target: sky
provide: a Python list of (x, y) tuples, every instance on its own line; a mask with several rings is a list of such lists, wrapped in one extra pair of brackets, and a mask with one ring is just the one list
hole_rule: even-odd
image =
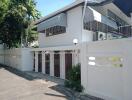
[(62, 8), (67, 5), (75, 1), (76, 0), (35, 0), (37, 3), (37, 10), (39, 10), (42, 16), (45, 16), (61, 8)]

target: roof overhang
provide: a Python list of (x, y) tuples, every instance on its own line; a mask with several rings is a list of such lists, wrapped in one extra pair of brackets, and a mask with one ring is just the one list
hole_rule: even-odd
[(67, 46), (62, 46), (52, 47), (38, 48), (34, 48), (30, 50), (32, 51), (60, 51), (71, 50), (75, 50), (80, 49), (80, 45), (78, 44), (79, 45)]
[[(35, 22), (36, 25), (46, 20), (59, 14), (67, 11), (70, 9), (74, 8), (80, 5), (85, 3), (85, 0), (76, 0), (76, 1), (65, 7), (59, 10), (55, 11), (55, 12), (44, 17), (40, 19)], [(88, 4), (86, 5), (91, 6), (100, 6), (104, 5), (108, 3), (110, 3), (114, 0), (95, 0), (93, 1), (95, 2), (88, 0)]]
[(38, 24), (37, 29), (38, 32), (42, 32), (42, 31), (51, 27), (57, 26), (61, 26), (66, 27), (67, 25), (67, 17), (65, 13), (60, 13), (62, 14), (59, 14), (49, 19), (42, 22), (43, 23)]
[(115, 22), (104, 16), (95, 10), (90, 7), (87, 7), (84, 19), (84, 23), (86, 23), (91, 21), (95, 21), (100, 22), (114, 28), (115, 29), (119, 28), (118, 27), (116, 23), (117, 22)]
[[(113, 3), (122, 11), (129, 17), (130, 17), (130, 13), (132, 12), (132, 0), (126, 0), (128, 1), (124, 0), (88, 0), (88, 6), (102, 6), (109, 3)], [(85, 0), (76, 0), (76, 1), (69, 5), (51, 14), (40, 19), (35, 22), (36, 26), (37, 25), (42, 22), (48, 19), (61, 13), (66, 12), (66, 11), (82, 4), (84, 4)]]

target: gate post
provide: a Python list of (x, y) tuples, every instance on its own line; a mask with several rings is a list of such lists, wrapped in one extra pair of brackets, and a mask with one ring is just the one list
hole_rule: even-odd
[(84, 88), (84, 92), (87, 86), (87, 71), (88, 73), (87, 69), (87, 65), (88, 63), (87, 58), (86, 54), (87, 56), (87, 43), (82, 43), (81, 48), (81, 84)]
[(39, 52), (35, 51), (35, 72), (38, 72), (38, 53)]
[(65, 79), (65, 52), (60, 52), (60, 78)]
[(54, 76), (54, 52), (50, 52), (50, 76)]
[(45, 54), (46, 53), (42, 52), (42, 73), (45, 74)]

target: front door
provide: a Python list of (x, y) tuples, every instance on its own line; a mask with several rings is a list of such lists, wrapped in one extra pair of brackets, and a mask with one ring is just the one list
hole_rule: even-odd
[(59, 77), (60, 77), (60, 54), (54, 54), (54, 76)]
[(38, 72), (42, 72), (42, 54), (43, 53), (39, 52), (38, 57)]
[(45, 73), (49, 75), (50, 73), (50, 54), (45, 54)]
[(68, 73), (72, 68), (72, 54), (70, 53), (66, 53), (65, 56), (65, 71), (66, 79), (68, 79)]

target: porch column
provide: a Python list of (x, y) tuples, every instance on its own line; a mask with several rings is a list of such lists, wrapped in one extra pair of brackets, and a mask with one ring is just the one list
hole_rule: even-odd
[(42, 73), (45, 74), (45, 54), (46, 53), (42, 52)]
[(54, 76), (54, 52), (50, 52), (50, 76)]
[(38, 72), (38, 53), (39, 52), (35, 51), (35, 72)]
[(60, 78), (65, 79), (65, 52), (60, 52)]
[(72, 55), (72, 66), (76, 65), (75, 64), (75, 55), (73, 50)]
[(77, 65), (79, 62), (79, 57), (78, 50), (75, 50), (72, 54), (72, 61), (73, 61), (72, 65)]
[(87, 44), (85, 43), (84, 42), (81, 46), (81, 83), (84, 88), (84, 92), (86, 92), (85, 88), (86, 90), (88, 87), (88, 83), (87, 85), (88, 80), (87, 79), (88, 71), (88, 67), (87, 54), (86, 56), (87, 52)]
[(78, 53), (78, 63), (81, 63), (81, 50), (79, 48)]

